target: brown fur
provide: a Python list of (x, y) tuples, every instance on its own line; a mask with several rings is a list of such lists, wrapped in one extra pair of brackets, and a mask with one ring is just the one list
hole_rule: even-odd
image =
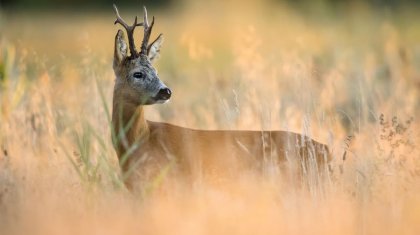
[[(320, 174), (325, 172), (327, 163), (330, 159), (330, 154), (327, 146), (302, 135), (284, 131), (226, 131), (218, 130), (210, 131), (189, 129), (165, 123), (153, 122), (144, 119), (143, 106), (124, 106), (122, 118), (118, 118), (117, 110), (122, 110), (117, 102), (114, 106), (113, 119), (114, 127), (125, 126), (134, 116), (135, 120), (132, 125), (125, 133), (117, 146), (117, 152), (120, 159), (131, 146), (137, 145), (129, 155), (127, 161), (121, 164), (124, 173), (130, 172), (126, 181), (128, 188), (139, 188), (149, 184), (156, 179), (164, 168), (170, 166), (173, 174), (187, 178), (191, 182), (198, 180), (232, 179), (250, 171), (261, 172), (265, 164), (272, 164), (288, 174), (292, 172), (293, 178), (300, 179), (305, 170), (318, 170)], [(129, 169), (135, 167), (134, 171)]]

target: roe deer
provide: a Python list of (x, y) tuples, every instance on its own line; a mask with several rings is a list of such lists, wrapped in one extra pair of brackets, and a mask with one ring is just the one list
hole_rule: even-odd
[[(254, 169), (262, 169), (265, 163), (279, 166), (279, 169), (290, 170), (302, 176), (312, 169), (323, 173), (331, 157), (327, 146), (317, 142), (304, 135), (283, 131), (233, 131), (211, 130), (198, 130), (186, 128), (164, 123), (148, 121), (144, 116), (144, 105), (168, 102), (172, 94), (171, 90), (160, 80), (156, 71), (152, 64), (158, 55), (163, 39), (161, 34), (149, 45), (149, 40), (154, 22), (154, 17), (150, 25), (148, 21), (146, 8), (144, 6), (144, 20), (141, 24), (137, 22), (137, 16), (133, 25), (128, 25), (121, 17), (115, 4), (114, 9), (117, 18), (115, 24), (119, 23), (126, 29), (129, 44), (128, 48), (122, 30), (118, 30), (115, 39), (114, 58), (113, 67), (116, 77), (113, 95), (113, 102), (112, 121), (114, 146), (116, 150), (123, 173), (129, 176), (124, 180), (129, 189), (144, 189), (145, 185), (159, 175), (168, 166), (172, 166), (172, 170), (182, 175), (187, 175), (192, 179), (211, 177), (215, 178), (234, 177), (244, 172)], [(139, 53), (136, 49), (133, 33), (136, 26), (144, 26), (144, 36)]]

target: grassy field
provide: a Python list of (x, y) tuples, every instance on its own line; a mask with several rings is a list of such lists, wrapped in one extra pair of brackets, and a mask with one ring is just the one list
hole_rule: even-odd
[[(153, 35), (164, 32), (165, 40), (160, 60), (156, 64), (161, 78), (174, 92), (170, 103), (146, 107), (147, 119), (201, 129), (288, 130), (306, 134), (330, 146), (334, 155), (331, 178), (323, 186), (294, 187), (283, 182), (280, 176), (266, 172), (262, 178), (244, 174), (242, 178), (219, 187), (200, 185), (190, 188), (174, 187), (164, 193), (154, 192), (142, 197), (131, 195), (123, 186), (116, 156), (111, 143), (109, 123), (114, 78), (112, 66), (114, 36), (118, 27), (113, 25), (114, 17), (111, 5), (108, 12), (0, 12), (0, 234), (409, 234), (420, 234), (420, 17), (415, 9), (405, 8), (389, 11), (378, 11), (356, 4), (340, 14), (321, 9), (310, 14), (270, 1), (242, 5), (237, 1), (204, 3), (200, 1), (186, 1), (178, 6), (160, 11), (149, 9), (149, 14), (157, 16)], [(139, 5), (137, 12), (121, 9), (122, 16), (127, 19), (141, 13)]]

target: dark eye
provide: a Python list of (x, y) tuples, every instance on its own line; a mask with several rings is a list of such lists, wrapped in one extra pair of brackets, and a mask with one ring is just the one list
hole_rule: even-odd
[(132, 75), (136, 78), (139, 79), (143, 79), (144, 77), (144, 73), (140, 72), (136, 72)]

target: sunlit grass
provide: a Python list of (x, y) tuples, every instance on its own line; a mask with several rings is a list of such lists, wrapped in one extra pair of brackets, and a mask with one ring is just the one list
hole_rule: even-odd
[[(360, 6), (360, 15), (349, 13), (342, 17), (307, 17), (283, 5), (253, 3), (246, 8), (236, 2), (223, 4), (212, 3), (203, 8), (201, 4), (192, 2), (181, 7), (156, 13), (156, 34), (163, 31), (165, 38), (161, 58), (157, 63), (160, 77), (173, 91), (173, 98), (169, 104), (147, 107), (146, 116), (152, 120), (168, 122), (192, 128), (217, 129), (289, 130), (306, 134), (329, 145), (334, 155), (331, 178), (323, 187), (295, 188), (279, 176), (268, 171), (263, 176), (250, 173), (232, 182), (217, 186), (197, 185), (190, 187), (174, 182), (165, 189), (161, 189), (165, 171), (149, 185), (148, 194), (136, 197), (123, 188), (124, 175), (120, 172), (109, 129), (113, 83), (112, 58), (115, 29), (113, 11), (75, 16), (8, 14), (3, 15), (0, 30), (0, 233), (35, 234), (255, 234), (418, 234), (420, 230), (420, 175), (419, 126), (420, 52), (418, 46), (420, 39), (418, 17), (409, 12), (398, 12), (388, 16)], [(124, 17), (133, 16), (134, 12), (122, 11)]]

